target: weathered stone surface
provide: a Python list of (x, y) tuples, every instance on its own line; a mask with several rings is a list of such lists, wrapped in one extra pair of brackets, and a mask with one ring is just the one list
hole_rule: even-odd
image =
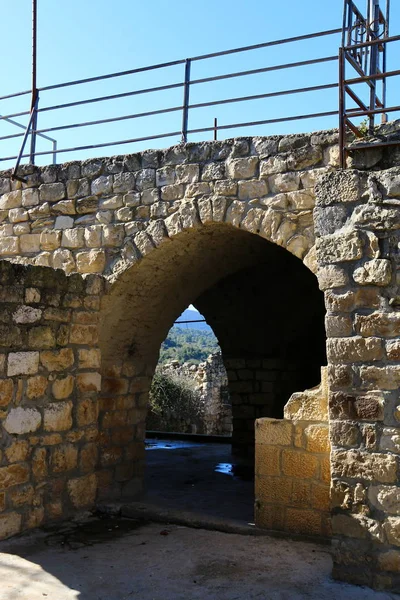
[(45, 407), (43, 420), (44, 424), (44, 429), (47, 431), (65, 431), (71, 428), (72, 424), (72, 418), (71, 413), (73, 404), (69, 401), (52, 403)]
[(370, 285), (385, 286), (390, 284), (392, 273), (391, 264), (389, 260), (383, 259), (373, 259), (368, 261), (354, 271), (353, 276), (355, 282), (361, 285)]
[(0, 539), (5, 539), (14, 535), (20, 532), (22, 521), (22, 515), (16, 512), (11, 513), (3, 514), (0, 515)]
[(40, 361), (43, 366), (49, 371), (61, 371), (69, 369), (74, 363), (74, 356), (73, 352), (71, 348), (63, 348), (63, 349), (51, 351), (44, 351), (40, 353)]
[(280, 445), (291, 445), (292, 441), (292, 423), (283, 420), (264, 418), (256, 420), (257, 438), (259, 444)]
[(320, 264), (326, 264), (357, 260), (362, 258), (363, 252), (361, 239), (356, 231), (352, 231), (347, 233), (327, 235), (322, 238), (317, 238), (317, 256)]
[(58, 400), (64, 399), (69, 397), (73, 393), (75, 379), (72, 375), (68, 375), (68, 376), (60, 378), (55, 379), (52, 385), (52, 393), (55, 399)]
[(12, 352), (8, 355), (8, 359), (7, 372), (8, 376), (21, 375), (28, 375), (37, 373), (38, 369), (39, 361), (39, 352)]
[(375, 453), (369, 453), (358, 450), (339, 450), (333, 449), (331, 454), (332, 474), (335, 477), (346, 477), (355, 479), (359, 478), (371, 481), (377, 481), (383, 483), (392, 483), (397, 481), (397, 462), (395, 457), (391, 455)]
[(39, 375), (32, 377), (28, 378), (26, 386), (26, 395), (29, 400), (33, 400), (41, 398), (45, 395), (47, 389), (48, 381), (46, 377)]
[(379, 360), (383, 358), (384, 354), (383, 344), (381, 339), (377, 337), (372, 337), (364, 338), (360, 336), (354, 336), (346, 338), (332, 338), (327, 340), (327, 353), (329, 362), (333, 364), (338, 363), (349, 363)]
[(29, 408), (17, 407), (10, 410), (4, 423), (4, 427), (9, 434), (23, 434), (36, 431), (40, 427), (42, 418), (40, 412), (34, 408)]
[(97, 487), (96, 475), (92, 474), (79, 478), (68, 480), (68, 491), (71, 502), (75, 508), (89, 508), (94, 504)]

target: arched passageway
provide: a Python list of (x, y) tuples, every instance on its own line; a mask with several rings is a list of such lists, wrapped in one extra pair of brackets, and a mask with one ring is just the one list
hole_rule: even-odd
[(161, 345), (170, 327), (188, 304), (193, 303), (205, 317), (219, 340), (229, 377), (229, 385), (233, 403), (233, 450), (241, 455), (254, 453), (254, 419), (264, 416), (282, 417), (284, 406), (292, 392), (316, 385), (319, 381), (321, 365), (325, 364), (325, 348), (323, 295), (318, 289), (316, 278), (298, 259), (285, 250), (256, 235), (223, 223), (211, 223), (200, 227), (188, 229), (169, 239), (120, 275), (105, 298), (101, 323), (101, 340), (103, 385), (100, 403), (101, 459), (100, 486), (108, 496), (123, 494), (130, 495), (138, 491), (142, 480), (144, 436), (148, 393)]

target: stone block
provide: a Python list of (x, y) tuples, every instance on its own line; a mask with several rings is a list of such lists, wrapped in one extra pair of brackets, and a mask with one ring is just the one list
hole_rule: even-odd
[(283, 507), (286, 505), (290, 504), (292, 491), (292, 480), (289, 478), (264, 476), (256, 475), (255, 480), (255, 489), (256, 505), (262, 504), (264, 507), (267, 503), (270, 504), (280, 505), (282, 513), (284, 512)]
[(274, 476), (280, 474), (280, 448), (275, 446), (270, 446), (263, 444), (256, 444), (255, 465), (255, 470), (256, 474), (261, 475), (265, 475)]
[(14, 535), (18, 534), (21, 530), (22, 519), (22, 515), (15, 512), (3, 514), (0, 515), (0, 539), (5, 539)]
[(45, 395), (47, 388), (48, 382), (47, 378), (41, 375), (36, 375), (38, 376), (31, 377), (27, 379), (26, 388), (26, 395), (29, 400), (35, 400), (41, 398)]
[(307, 479), (317, 477), (319, 463), (316, 457), (303, 451), (294, 449), (284, 449), (282, 452), (282, 472), (287, 476), (298, 478)]
[(357, 314), (355, 318), (355, 330), (361, 335), (366, 337), (373, 336), (387, 337), (388, 338), (400, 336), (400, 314), (395, 312), (385, 312), (377, 311), (369, 315)]
[(76, 255), (76, 263), (78, 272), (83, 273), (101, 273), (104, 271), (106, 258), (104, 250), (100, 250), (91, 249), (93, 250), (78, 252)]
[(73, 405), (71, 401), (62, 401), (64, 402), (51, 403), (46, 407), (44, 409), (44, 429), (47, 431), (65, 431), (70, 429), (72, 425), (72, 418), (71, 414)]
[(97, 488), (97, 480), (95, 474), (91, 474), (78, 478), (69, 480), (67, 485), (69, 497), (72, 504), (76, 509), (88, 508), (92, 507), (95, 500)]
[(318, 238), (316, 243), (317, 251), (317, 258), (320, 265), (358, 260), (363, 256), (363, 248), (361, 239), (359, 233), (355, 231), (351, 231), (347, 233), (333, 234)]
[(0, 489), (5, 490), (11, 487), (22, 484), (26, 483), (29, 479), (29, 469), (27, 464), (23, 463), (19, 463), (17, 464), (13, 464), (0, 468)]
[(39, 362), (39, 352), (10, 352), (8, 356), (7, 373), (8, 376), (21, 375), (25, 375), (36, 374), (38, 370)]
[(17, 208), (22, 206), (22, 194), (21, 190), (16, 190), (3, 194), (0, 198), (0, 210), (7, 210)]
[(29, 347), (40, 350), (41, 349), (46, 349), (55, 347), (56, 342), (54, 333), (51, 327), (47, 326), (37, 326), (30, 329), (28, 335), (28, 339)]
[(372, 337), (364, 338), (360, 336), (354, 336), (345, 338), (332, 338), (327, 340), (327, 353), (329, 362), (333, 364), (377, 361), (383, 359), (384, 355), (384, 350), (382, 340), (377, 337)]
[(98, 415), (98, 401), (91, 399), (87, 398), (87, 399), (82, 400), (77, 403), (76, 416), (78, 426), (81, 427), (97, 423)]
[(392, 270), (390, 261), (385, 259), (373, 259), (368, 261), (354, 271), (353, 275), (354, 281), (360, 285), (374, 285), (383, 287), (390, 284), (392, 276)]
[(348, 275), (344, 269), (336, 265), (325, 265), (325, 266), (318, 268), (317, 275), (319, 286), (321, 290), (333, 289), (343, 287), (348, 285), (349, 281)]
[(40, 197), (40, 202), (56, 202), (65, 198), (65, 188), (63, 183), (49, 183), (47, 184), (43, 184), (39, 187)]
[(292, 508), (288, 508), (286, 511), (285, 530), (291, 533), (294, 533), (308, 535), (321, 535), (322, 532), (321, 515), (318, 511), (308, 509)]
[(0, 407), (7, 407), (11, 402), (13, 397), (14, 387), (14, 383), (12, 379), (0, 379)]
[(360, 371), (360, 375), (363, 387), (367, 388), (385, 390), (396, 390), (400, 385), (400, 366), (390, 365), (385, 367), (369, 366), (361, 366)]
[(375, 481), (383, 483), (392, 483), (397, 481), (397, 464), (396, 457), (392, 455), (375, 453), (358, 450), (339, 450), (333, 449), (331, 454), (332, 476), (336, 478), (348, 477), (354, 479), (364, 479), (368, 481)]
[(100, 350), (95, 348), (91, 349), (78, 349), (79, 368), (84, 369), (96, 369), (100, 368), (100, 360), (101, 362)]
[(65, 399), (69, 397), (72, 393), (74, 388), (75, 379), (72, 375), (68, 375), (65, 377), (55, 379), (52, 385), (52, 391), (53, 397), (57, 400)]
[(293, 427), (292, 423), (284, 420), (265, 418), (256, 420), (256, 444), (263, 444), (287, 446), (292, 445)]
[(304, 435), (306, 442), (306, 447), (307, 451), (311, 452), (320, 453), (327, 453), (330, 451), (329, 434), (329, 428), (328, 424), (313, 424), (308, 426), (304, 430)]
[(67, 471), (73, 470), (77, 465), (78, 454), (78, 450), (76, 446), (72, 444), (62, 444), (51, 449), (50, 458), (50, 465), (53, 473), (61, 473)]

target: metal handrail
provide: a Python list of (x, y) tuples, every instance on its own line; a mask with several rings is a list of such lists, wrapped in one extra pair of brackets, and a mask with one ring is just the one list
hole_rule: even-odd
[[(202, 61), (243, 52), (248, 52), (270, 47), (338, 34), (342, 29), (332, 29), (330, 30), (270, 41), (192, 57), (93, 77), (40, 87), (35, 87), (37, 94), (42, 94), (48, 91), (157, 70), (181, 65), (185, 65), (185, 80), (146, 88), (132, 89), (130, 91), (93, 97), (47, 106), (35, 106), (33, 119), (31, 111), (20, 111), (0, 117), (0, 121), (30, 115), (31, 131), (31, 154), (20, 152), (18, 156), (1, 157), (0, 161), (30, 158), (32, 164), (36, 157), (53, 153), (45, 150), (36, 151), (34, 138), (49, 132), (66, 130), (147, 117), (182, 111), (182, 128), (180, 132), (175, 131), (151, 135), (57, 149), (57, 154), (153, 140), (181, 135), (181, 141), (187, 141), (188, 134), (214, 132), (215, 138), (217, 131), (249, 126), (300, 120), (302, 119), (335, 115), (338, 111), (327, 111), (315, 112), (310, 115), (293, 115), (276, 119), (226, 124), (215, 124), (211, 127), (190, 128), (189, 123), (190, 111), (203, 108), (241, 102), (246, 102), (289, 95), (337, 88), (338, 84), (334, 83), (289, 89), (245, 96), (239, 96), (196, 103), (190, 102), (190, 91), (192, 86), (241, 77), (337, 61), (337, 56), (328, 56), (234, 72), (223, 73), (215, 76), (192, 79), (190, 72), (191, 64), (196, 61)], [(63, 124), (41, 128), (35, 125), (37, 119), (44, 113), (86, 105), (163, 91), (183, 88), (183, 104), (154, 110), (125, 115), (118, 115), (107, 118)], [(23, 137), (23, 134), (15, 133), (0, 137), (0, 141)], [(4, 99), (26, 94), (27, 91), (2, 97)], [(24, 135), (24, 143), (28, 136)]]

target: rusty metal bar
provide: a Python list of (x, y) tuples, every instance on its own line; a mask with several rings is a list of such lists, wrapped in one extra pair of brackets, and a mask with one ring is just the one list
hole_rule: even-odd
[(345, 138), (345, 96), (344, 89), (345, 67), (345, 60), (344, 51), (341, 47), (339, 50), (339, 150), (340, 154), (339, 158), (340, 168), (344, 169), (346, 165)]

